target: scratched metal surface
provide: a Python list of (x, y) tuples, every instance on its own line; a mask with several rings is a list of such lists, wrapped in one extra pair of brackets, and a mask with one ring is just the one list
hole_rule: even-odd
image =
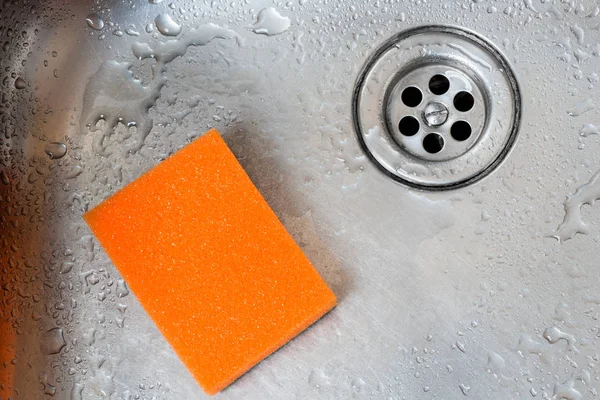
[[(339, 307), (249, 372), (215, 398), (382, 399), (584, 399), (597, 397), (598, 386), (600, 210), (582, 205), (600, 197), (598, 148), (600, 43), (598, 6), (592, 1), (447, 1), (435, 0), (357, 2), (324, 0), (254, 1), (68, 1), (32, 2), (3, 0), (0, 10), (0, 178), (0, 379), (0, 399), (197, 399), (205, 396), (157, 330), (81, 219), (82, 213), (209, 128), (218, 128), (267, 201), (339, 298)], [(362, 152), (352, 126), (351, 100), (356, 78), (369, 55), (388, 37), (413, 26), (444, 23), (466, 27), (488, 38), (508, 57), (519, 79), (523, 97), (523, 119), (516, 146), (502, 166), (485, 180), (459, 190), (437, 193), (420, 192), (395, 183), (379, 171)], [(156, 58), (144, 58), (149, 47)]]

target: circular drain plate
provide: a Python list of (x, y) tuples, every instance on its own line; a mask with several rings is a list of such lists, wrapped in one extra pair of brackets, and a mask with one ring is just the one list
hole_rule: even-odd
[(410, 186), (430, 190), (445, 190), (466, 186), (484, 177), (496, 168), (508, 154), (516, 139), (521, 117), (521, 95), (515, 75), (508, 62), (496, 48), (481, 36), (461, 28), (448, 26), (424, 26), (402, 32), (389, 40), (375, 52), (360, 74), (353, 96), (353, 118), (361, 145), (376, 165), (395, 180)]

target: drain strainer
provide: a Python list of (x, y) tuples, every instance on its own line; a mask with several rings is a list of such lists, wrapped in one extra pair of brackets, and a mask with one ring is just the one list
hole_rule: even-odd
[(362, 70), (354, 92), (353, 105), (354, 123), (362, 146), (377, 166), (394, 179), (409, 186), (432, 190), (443, 190), (465, 186), (483, 178), (498, 166), (507, 155), (516, 140), (521, 114), (521, 95), (516, 78), (508, 62), (496, 48), (481, 36), (461, 28), (448, 26), (424, 26), (402, 32), (389, 40), (378, 49)]

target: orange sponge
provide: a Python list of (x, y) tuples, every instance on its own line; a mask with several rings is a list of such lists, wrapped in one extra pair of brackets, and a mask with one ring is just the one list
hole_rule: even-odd
[(318, 319), (336, 305), (336, 298), (287, 232), (246, 174), (216, 130), (211, 130), (142, 176), (84, 215), (84, 219), (159, 329), (208, 395), (217, 393)]

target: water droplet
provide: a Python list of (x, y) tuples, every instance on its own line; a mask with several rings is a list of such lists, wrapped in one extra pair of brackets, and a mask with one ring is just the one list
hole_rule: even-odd
[(47, 143), (44, 149), (45, 153), (48, 155), (50, 159), (59, 159), (65, 156), (67, 152), (67, 147), (64, 143), (56, 142)]
[(70, 396), (70, 400), (83, 400), (83, 396), (82, 393), (84, 389), (85, 385), (83, 382), (74, 382), (72, 390)]
[(572, 34), (573, 33), (574, 34), (579, 45), (583, 45), (585, 36), (585, 34), (584, 30), (580, 27), (576, 25), (575, 25), (571, 27)]
[(55, 396), (56, 392), (56, 386), (53, 385), (48, 382), (48, 377), (46, 372), (41, 372), (39, 375), (39, 382), (42, 386), (43, 394), (45, 394), (51, 396)]
[[(588, 53), (580, 49), (575, 49), (573, 53), (578, 62), (581, 63), (591, 58), (591, 54)], [(582, 74), (582, 72), (578, 70), (578, 74)], [(581, 77), (577, 78), (580, 79)]]
[(257, 34), (263, 34), (268, 36), (272, 36), (280, 34), (284, 32), (289, 28), (291, 23), (290, 18), (284, 17), (273, 7), (269, 7), (262, 10), (258, 13), (257, 20), (251, 27), (252, 31)]
[(99, 30), (103, 29), (104, 25), (104, 21), (103, 20), (99, 15), (95, 13), (91, 13), (86, 17), (86, 21), (89, 27), (93, 28), (91, 29)]
[(61, 328), (56, 327), (44, 333), (42, 339), (41, 349), (44, 354), (50, 355), (59, 353), (66, 345), (66, 342), (64, 338), (63, 331)]
[(532, 11), (536, 13), (539, 12), (534, 8), (532, 0), (524, 0), (525, 7)]
[(93, 271), (92, 273), (87, 276), (87, 282), (91, 285), (96, 285), (100, 280), (99, 276)]
[(592, 124), (587, 123), (582, 126), (579, 132), (581, 136), (586, 137), (593, 134), (597, 135), (600, 134), (600, 128)]
[(574, 387), (574, 383), (575, 383), (573, 379), (570, 379), (563, 383), (564, 384), (559, 384), (555, 385), (554, 392), (554, 398), (559, 399), (578, 400), (583, 398), (583, 395)]
[(463, 395), (467, 396), (471, 388), (469, 388), (471, 387), (461, 383), (459, 386), (460, 389), (463, 394)]
[(177, 36), (181, 31), (181, 25), (174, 21), (169, 14), (159, 14), (154, 21), (157, 28), (160, 33), (166, 36)]
[(126, 34), (130, 36), (139, 36), (139, 32), (137, 31), (132, 27), (128, 27), (125, 31)]
[(4, 170), (0, 172), (0, 180), (4, 185), (8, 185), (10, 184), (10, 180), (8, 176)]
[(590, 231), (589, 227), (583, 222), (581, 214), (581, 207), (585, 204), (593, 204), (596, 200), (600, 199), (600, 170), (592, 176), (589, 182), (577, 188), (574, 194), (568, 196), (564, 203), (565, 216), (562, 222), (558, 227), (553, 236), (561, 242), (571, 239), (576, 233), (584, 234), (588, 234)]
[(145, 27), (145, 31), (148, 33), (152, 33), (154, 30), (154, 24), (150, 23), (148, 23)]
[(162, 3), (163, 0), (148, 0), (149, 4), (157, 4)]
[(127, 296), (129, 294), (129, 290), (124, 280), (123, 279), (119, 279), (117, 283), (116, 292), (117, 296), (120, 298)]
[(68, 274), (72, 270), (75, 263), (73, 263), (69, 261), (65, 261), (62, 266), (60, 270), (60, 273), (63, 274)]
[(568, 115), (575, 117), (579, 116), (595, 108), (594, 102), (593, 102), (592, 98), (587, 97), (587, 99), (579, 103), (573, 108), (572, 109), (567, 111)]
[(543, 336), (550, 344), (556, 344), (560, 340), (565, 340), (567, 343), (567, 350), (573, 350), (577, 352), (574, 346), (576, 340), (574, 336), (565, 332), (561, 331), (558, 327), (549, 327), (544, 331)]
[(56, 386), (46, 383), (45, 386), (43, 393), (44, 394), (51, 396), (55, 396), (56, 392)]
[(80, 175), (83, 171), (82, 167), (78, 165), (76, 165), (72, 167), (71, 170), (66, 173), (65, 173), (64, 177), (67, 179), (71, 179), (75, 178)]
[(26, 83), (22, 78), (18, 77), (15, 81), (14, 86), (15, 84), (15, 88), (20, 90), (26, 88)]

